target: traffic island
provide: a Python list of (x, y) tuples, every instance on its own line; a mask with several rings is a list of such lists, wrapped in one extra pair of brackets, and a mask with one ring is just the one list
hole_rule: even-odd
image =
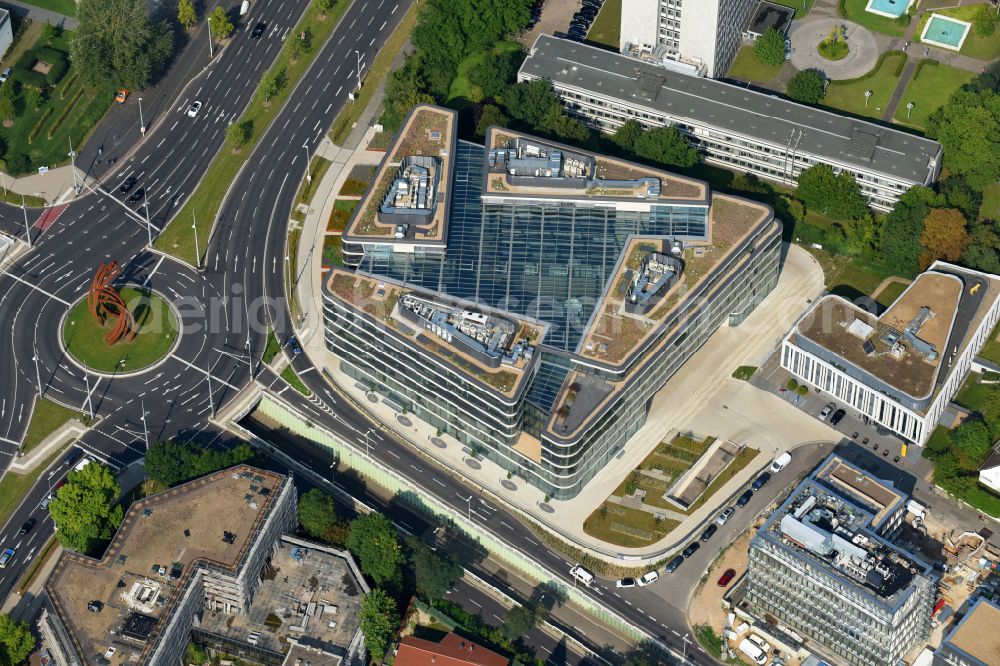
[(72, 306), (62, 323), (61, 340), (66, 351), (75, 363), (88, 370), (99, 373), (118, 374), (130, 374), (146, 370), (156, 365), (172, 352), (178, 340), (178, 316), (167, 300), (153, 291), (135, 286), (125, 286), (118, 291), (135, 321), (137, 332), (133, 338), (125, 337), (110, 346), (105, 339), (114, 325), (114, 320), (107, 317), (102, 324), (92, 313), (85, 296)]

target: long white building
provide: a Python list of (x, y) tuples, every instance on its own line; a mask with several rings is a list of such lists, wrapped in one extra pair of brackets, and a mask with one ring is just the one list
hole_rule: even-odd
[(758, 0), (623, 0), (621, 16), (621, 47), (630, 46), (642, 51), (691, 64), (709, 76), (724, 76), (740, 47), (742, 29)]
[(889, 211), (904, 191), (916, 185), (930, 185), (940, 173), (942, 149), (939, 143), (912, 134), (711, 79), (683, 74), (645, 61), (541, 34), (519, 72), (518, 81), (548, 79), (570, 113), (595, 128), (611, 133), (630, 119), (648, 127), (675, 126), (702, 152), (705, 161), (788, 185), (795, 185), (801, 171), (821, 163), (853, 176), (873, 208)]
[(951, 399), (961, 387), (975, 358), (1000, 318), (1000, 277), (940, 262), (936, 262), (922, 274), (878, 317), (836, 295), (829, 295), (817, 301), (813, 307), (788, 334), (782, 343), (781, 365), (800, 380), (913, 443), (924, 445)]

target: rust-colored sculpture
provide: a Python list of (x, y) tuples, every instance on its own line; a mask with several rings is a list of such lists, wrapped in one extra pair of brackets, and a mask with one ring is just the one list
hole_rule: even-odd
[(110, 347), (122, 339), (133, 340), (138, 332), (134, 318), (120, 294), (112, 285), (113, 281), (121, 275), (122, 269), (115, 261), (108, 264), (101, 264), (93, 278), (88, 296), (88, 305), (91, 312), (102, 328), (109, 318), (114, 319), (114, 325), (104, 339)]

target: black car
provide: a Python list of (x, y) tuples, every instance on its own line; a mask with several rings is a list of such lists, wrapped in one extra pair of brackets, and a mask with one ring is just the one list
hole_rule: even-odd
[(754, 480), (754, 482), (750, 485), (753, 491), (759, 490), (770, 480), (771, 476), (769, 472), (764, 472)]
[(266, 30), (267, 25), (263, 22), (258, 22), (253, 29), (250, 34), (250, 39), (259, 39), (263, 35)]
[(838, 409), (831, 415), (829, 423), (832, 425), (837, 425), (845, 417), (846, 413), (844, 409)]
[(707, 542), (715, 533), (718, 529), (718, 526), (715, 524), (710, 524), (702, 533), (700, 536), (700, 540), (703, 542)]
[(666, 573), (672, 573), (683, 563), (685, 559), (683, 555), (677, 555), (666, 565), (665, 570)]
[(736, 505), (740, 507), (744, 506), (749, 502), (753, 495), (753, 490), (749, 489), (742, 493), (736, 501)]
[(145, 191), (144, 188), (139, 188), (129, 196), (128, 201), (131, 203), (136, 203), (142, 201), (145, 195)]
[(82, 454), (82, 450), (79, 448), (74, 448), (66, 457), (64, 460), (64, 464), (67, 466), (73, 465)]
[(130, 176), (120, 185), (119, 190), (119, 194), (123, 195), (129, 192), (136, 183), (138, 178), (134, 176)]
[(697, 542), (692, 542), (682, 551), (682, 555), (685, 559), (690, 557), (700, 548), (700, 544)]
[(30, 518), (23, 523), (19, 531), (19, 534), (24, 535), (28, 534), (32, 530), (35, 525), (37, 521), (35, 518)]

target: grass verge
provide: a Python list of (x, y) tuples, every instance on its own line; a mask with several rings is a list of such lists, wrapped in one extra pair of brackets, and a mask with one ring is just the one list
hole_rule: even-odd
[(308, 389), (295, 372), (291, 365), (287, 365), (281, 373), (280, 377), (293, 388), (305, 396), (309, 396), (312, 395), (311, 391)]
[(273, 329), (269, 328), (268, 331), (268, 335), (265, 349), (262, 355), (262, 360), (264, 364), (270, 364), (271, 362), (280, 350), (280, 345), (274, 334)]
[(379, 51), (366, 72), (361, 90), (356, 92), (356, 98), (352, 103), (341, 110), (334, 122), (329, 136), (335, 144), (342, 145), (360, 116), (365, 110), (391, 68), (392, 62), (409, 38), (416, 21), (418, 6), (415, 2)]
[(316, 189), (333, 162), (318, 156), (314, 156), (309, 167), (309, 173), (312, 179), (304, 178), (299, 188), (291, 214), (291, 218), (296, 220), (301, 223), (305, 221), (305, 214), (298, 210), (300, 205), (309, 206)]
[(18, 594), (23, 595), (31, 585), (38, 572), (46, 562), (52, 554), (57, 543), (58, 542), (54, 534), (46, 543), (35, 557), (31, 565), (25, 575), (18, 584)]
[(45, 470), (52, 465), (70, 444), (72, 440), (68, 440), (47, 458), (32, 470), (24, 474), (19, 474), (9, 470), (0, 481), (0, 525), (5, 524), (25, 495)]
[[(322, 22), (318, 19), (320, 12), (314, 5), (310, 5), (302, 19), (290, 34), (294, 35), (306, 29), (312, 32), (313, 50), (292, 63), (291, 40), (285, 45), (265, 77), (284, 71), (287, 82), (268, 103), (259, 91), (255, 94), (246, 111), (237, 122), (251, 122), (253, 130), (251, 139), (237, 155), (228, 145), (224, 145), (212, 162), (196, 190), (154, 243), (155, 248), (191, 265), (200, 264), (201, 257), (196, 256), (195, 232), (202, 258), (207, 250), (208, 240), (224, 198), (240, 169), (253, 151), (255, 145), (281, 110), (299, 81), (331, 34), (349, 4), (349, 0), (340, 0)], [(196, 229), (187, 222), (197, 215)]]
[(76, 417), (82, 421), (86, 417), (81, 413), (45, 398), (38, 399), (36, 398), (29, 423), (22, 443), (21, 452), (27, 454), (46, 438), (70, 420)]
[(605, 46), (618, 52), (620, 46), (620, 29), (622, 6), (622, 0), (606, 0), (596, 17), (586, 37), (586, 41), (596, 45)]
[[(950, 96), (975, 76), (973, 72), (938, 63), (932, 60), (925, 60), (908, 83), (894, 115), (893, 122), (924, 129), (928, 126), (928, 117), (947, 102)], [(908, 116), (906, 106), (910, 101), (914, 105)]]

